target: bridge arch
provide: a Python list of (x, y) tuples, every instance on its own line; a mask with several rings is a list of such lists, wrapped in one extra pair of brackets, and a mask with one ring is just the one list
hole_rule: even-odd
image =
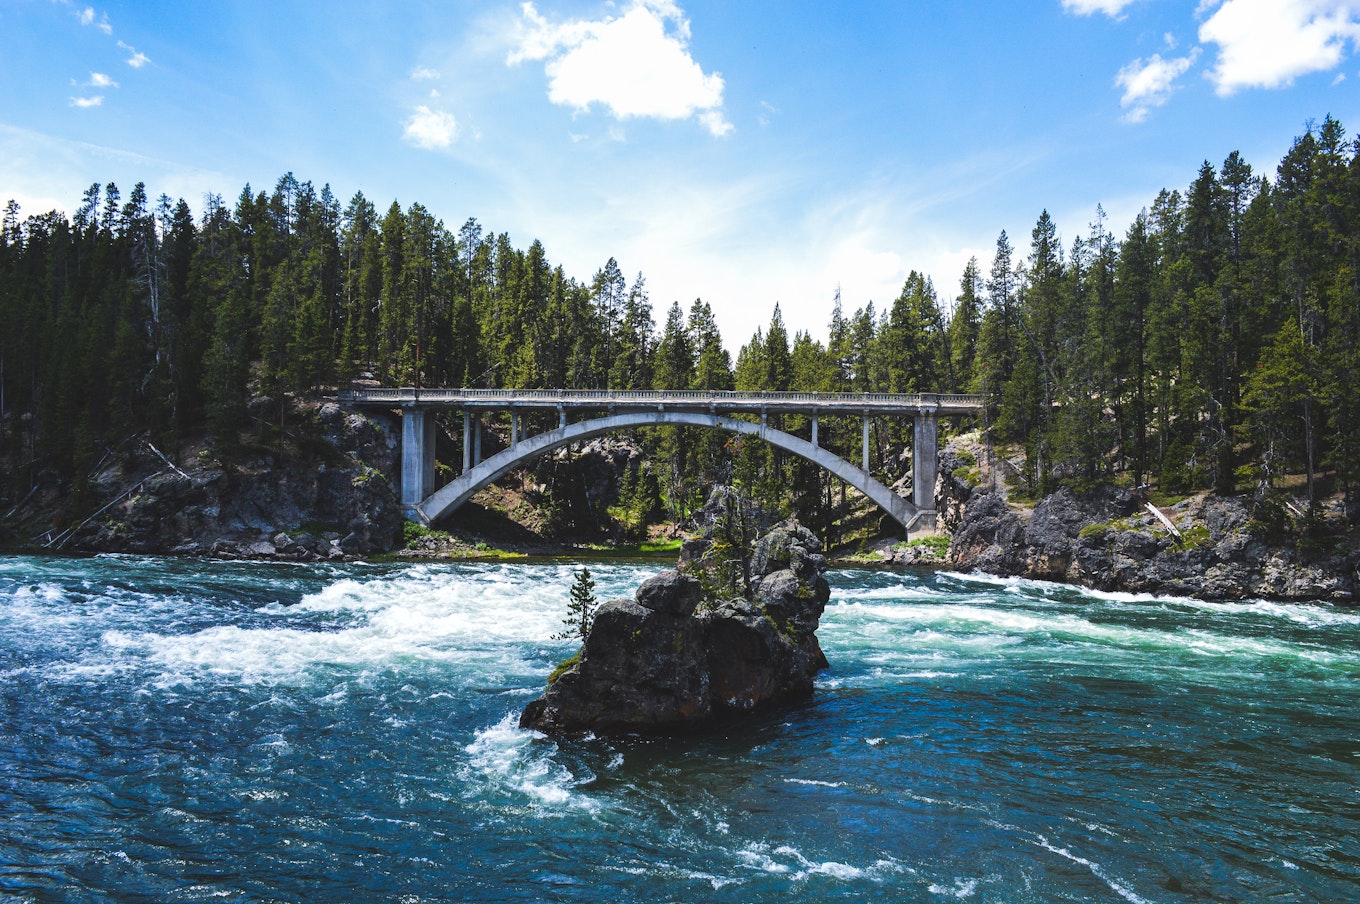
[(518, 467), (558, 448), (621, 429), (670, 425), (714, 428), (760, 438), (779, 448), (814, 463), (860, 491), (909, 531), (920, 517), (922, 510), (875, 479), (869, 474), (819, 446), (774, 428), (715, 413), (672, 411), (630, 411), (565, 425), (524, 439), (471, 468), (417, 504), (407, 506), (407, 517), (428, 525), (465, 503), (481, 489)]

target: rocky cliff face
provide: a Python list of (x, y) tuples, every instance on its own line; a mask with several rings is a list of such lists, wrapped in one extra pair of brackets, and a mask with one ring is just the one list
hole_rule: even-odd
[[(731, 555), (722, 534), (704, 536), (688, 543), (680, 567), (645, 581), (632, 600), (609, 601), (600, 607), (577, 659), (522, 715), (520, 726), (551, 733), (591, 731), (600, 734), (679, 731), (716, 716), (748, 712), (759, 707), (803, 699), (812, 694), (814, 675), (827, 664), (815, 634), (829, 594), (820, 542), (796, 522), (784, 522), (762, 537), (744, 556)], [(749, 589), (749, 595), (713, 596), (714, 588), (731, 587), (734, 579)]]
[(1359, 559), (1344, 533), (1308, 540), (1287, 531), (1267, 542), (1250, 497), (1194, 496), (1164, 511), (1183, 535), (1175, 538), (1128, 490), (1109, 488), (1081, 495), (1065, 489), (1045, 498), (1030, 511), (1011, 507), (997, 491), (971, 488), (956, 476), (947, 456), (940, 483), (944, 526), (952, 532), (950, 567), (1072, 583), (1103, 590), (1196, 596), (1205, 599), (1271, 598), (1284, 600), (1354, 602), (1360, 587)]
[(305, 561), (363, 555), (391, 549), (401, 536), (401, 510), (393, 488), (398, 465), (398, 441), (395, 425), (324, 402), (316, 409), (307, 436), (285, 455), (263, 451), (229, 468), (207, 456), (192, 467), (172, 467), (148, 454), (130, 457), (97, 476), (95, 488), (116, 502), (75, 529), (63, 549), (211, 555), (226, 558), (270, 558)]

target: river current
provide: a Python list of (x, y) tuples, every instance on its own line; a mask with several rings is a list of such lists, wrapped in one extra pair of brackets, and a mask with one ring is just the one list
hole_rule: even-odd
[[(573, 574), (571, 564), (286, 565), (107, 556), (88, 558), (0, 558), (0, 901), (250, 901), (765, 902), (806, 901), (1003, 902), (1360, 901), (1360, 610), (1251, 601), (1224, 603), (1091, 593), (1054, 585), (973, 575), (841, 570), (828, 574), (833, 591), (819, 634), (830, 663), (809, 703), (680, 740), (554, 740), (516, 728), (518, 713), (575, 645), (557, 639)], [(627, 596), (660, 564), (592, 564), (600, 599)]]

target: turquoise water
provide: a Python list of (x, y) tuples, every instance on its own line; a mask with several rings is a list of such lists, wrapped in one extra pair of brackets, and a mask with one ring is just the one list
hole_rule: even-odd
[[(1219, 603), (1092, 594), (1048, 584), (952, 574), (833, 571), (833, 597), (819, 633), (831, 664), (810, 703), (686, 740), (554, 741), (516, 728), (517, 714), (572, 645), (551, 639), (565, 613), (572, 566), (487, 564), (309, 566), (124, 557), (0, 559), (0, 901), (946, 901), (1001, 902), (1360, 901), (1360, 610), (1261, 602)], [(656, 566), (592, 565), (601, 598), (628, 595)]]

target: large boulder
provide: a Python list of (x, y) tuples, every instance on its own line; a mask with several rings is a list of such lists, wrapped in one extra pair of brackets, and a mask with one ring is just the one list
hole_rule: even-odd
[[(643, 583), (632, 600), (616, 600), (600, 606), (577, 659), (522, 714), (520, 726), (550, 733), (590, 732), (608, 734), (680, 731), (716, 716), (745, 713), (761, 707), (804, 699), (812, 694), (814, 674), (828, 665), (815, 634), (830, 591), (823, 574), (827, 565), (818, 538), (792, 520), (776, 526), (752, 546), (735, 551), (709, 533), (699, 555), (687, 557), (679, 570), (667, 571)], [(712, 588), (738, 585), (751, 589), (746, 595), (714, 596)]]

